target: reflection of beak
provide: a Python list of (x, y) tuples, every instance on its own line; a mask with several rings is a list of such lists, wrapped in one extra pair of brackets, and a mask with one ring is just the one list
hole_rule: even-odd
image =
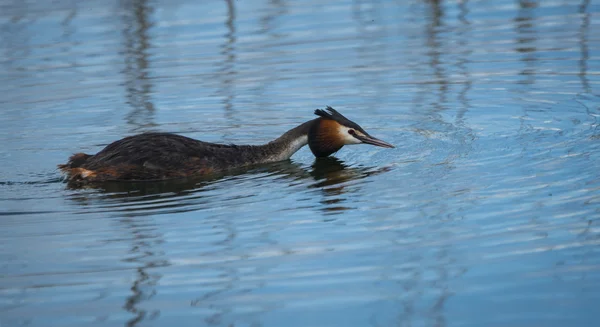
[(395, 148), (394, 146), (382, 140), (376, 138), (369, 135), (363, 135), (365, 136), (359, 135), (354, 136), (359, 139), (361, 141), (366, 144), (369, 144), (381, 147), (390, 148)]

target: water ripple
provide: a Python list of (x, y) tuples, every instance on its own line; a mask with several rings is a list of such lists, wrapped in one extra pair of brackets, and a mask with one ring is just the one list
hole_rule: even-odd
[[(401, 326), (490, 325), (594, 325), (599, 298), (600, 186), (596, 165), (599, 160), (599, 71), (598, 6), (590, 1), (507, 1), (309, 2), (213, 1), (203, 2), (130, 0), (108, 3), (102, 1), (0, 2), (0, 266), (0, 324), (8, 326), (146, 326), (331, 326), (360, 325)], [(393, 150), (360, 145), (344, 147), (331, 158), (316, 160), (307, 148), (299, 151), (290, 161), (258, 167), (208, 179), (145, 183), (110, 183), (86, 189), (69, 187), (55, 168), (74, 152), (94, 153), (114, 140), (143, 131), (168, 131), (212, 142), (260, 144), (313, 117), (312, 110), (329, 105), (338, 109), (373, 134), (397, 146)]]

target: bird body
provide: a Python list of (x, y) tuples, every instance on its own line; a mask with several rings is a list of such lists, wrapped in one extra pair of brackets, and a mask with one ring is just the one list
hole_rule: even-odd
[(127, 137), (110, 144), (95, 155), (78, 153), (70, 157), (68, 163), (59, 166), (70, 181), (98, 182), (107, 181), (119, 181), (162, 180), (206, 175), (231, 169), (252, 165), (286, 160), (307, 143), (316, 157), (328, 156), (337, 151), (344, 145), (349, 144), (367, 143), (385, 147), (394, 147), (390, 144), (370, 136), (359, 126), (346, 118), (330, 107), (326, 107), (329, 112), (319, 109), (314, 112), (320, 117), (304, 123), (288, 131), (278, 138), (264, 145), (231, 145), (210, 143), (171, 133), (145, 133)]

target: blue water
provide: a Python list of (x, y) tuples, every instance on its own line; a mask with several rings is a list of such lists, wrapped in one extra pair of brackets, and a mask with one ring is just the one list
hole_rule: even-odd
[[(600, 5), (591, 1), (228, 1), (0, 1), (0, 326), (581, 326), (597, 326), (600, 297), (600, 37)], [(95, 153), (114, 140), (143, 131), (168, 131), (211, 142), (254, 144), (265, 143), (312, 117), (312, 112), (329, 104), (376, 136), (397, 146), (392, 150), (361, 145), (347, 146), (327, 160), (316, 160), (306, 147), (286, 161), (208, 180), (136, 184), (116, 183), (99, 188), (69, 189), (55, 168), (75, 152)]]

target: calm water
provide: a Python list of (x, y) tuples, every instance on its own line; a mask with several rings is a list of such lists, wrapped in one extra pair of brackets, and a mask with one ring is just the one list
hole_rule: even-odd
[[(600, 33), (600, 5), (591, 1), (308, 1), (43, 1), (1, 0), (0, 15), (0, 326), (598, 326), (600, 317)], [(313, 117), (312, 110), (327, 105), (337, 108), (373, 134), (398, 146), (392, 150), (361, 145), (344, 148), (331, 159), (316, 161), (308, 149), (301, 149), (291, 160), (208, 181), (108, 185), (103, 189), (68, 189), (55, 168), (74, 152), (94, 153), (116, 139), (144, 131), (169, 131), (208, 141), (259, 144)]]

